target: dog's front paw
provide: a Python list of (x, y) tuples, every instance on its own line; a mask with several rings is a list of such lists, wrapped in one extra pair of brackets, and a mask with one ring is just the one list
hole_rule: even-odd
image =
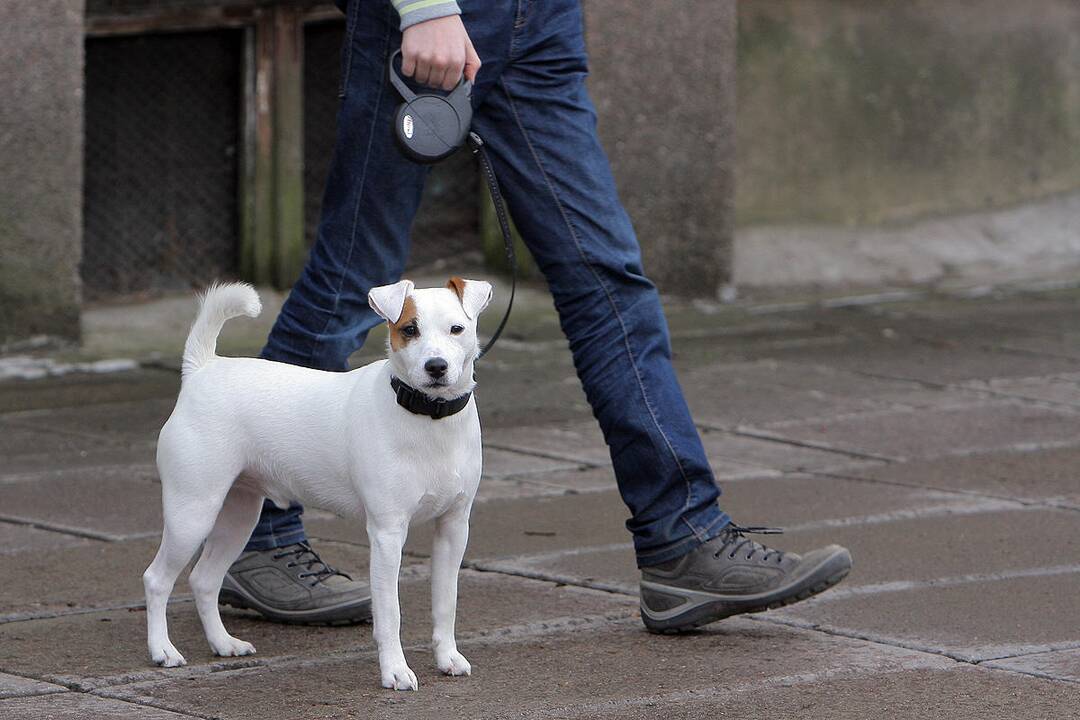
[(151, 649), (151, 658), (157, 665), (165, 667), (178, 667), (186, 665), (187, 661), (183, 656), (170, 642), (166, 642), (163, 646)]
[(382, 670), (381, 677), (381, 683), (384, 688), (396, 690), (418, 690), (418, 682), (416, 676), (406, 663), (402, 661)]
[(242, 656), (250, 655), (256, 653), (255, 647), (250, 643), (228, 635), (224, 640), (210, 642), (212, 649), (216, 655), (223, 657)]
[(436, 663), (439, 670), (446, 675), (455, 676), (466, 676), (471, 675), (471, 665), (465, 657), (456, 650), (446, 653), (437, 653), (436, 658)]

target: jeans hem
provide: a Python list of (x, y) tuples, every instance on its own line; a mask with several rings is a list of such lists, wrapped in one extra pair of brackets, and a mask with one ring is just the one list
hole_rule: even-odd
[(245, 547), (244, 551), (258, 551), (275, 549), (299, 543), (308, 541), (304, 527), (281, 534), (273, 533), (267, 536), (252, 537)]
[[(686, 524), (695, 529), (693, 533), (673, 542), (657, 548), (636, 551), (637, 564), (639, 568), (660, 564), (679, 558), (720, 534), (721, 531), (731, 523), (731, 518), (714, 506), (708, 510), (706, 517), (692, 518), (683, 518)], [(716, 516), (709, 517), (714, 511)], [(704, 526), (700, 523), (704, 519)]]

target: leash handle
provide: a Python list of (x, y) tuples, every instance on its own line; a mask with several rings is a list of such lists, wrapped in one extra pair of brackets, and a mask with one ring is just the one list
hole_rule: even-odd
[(509, 319), (516, 291), (517, 267), (512, 235), (508, 218), (499, 186), (487, 153), (484, 146), (484, 142), (477, 133), (470, 131), (468, 135), (468, 140), (471, 150), (479, 159), (492, 200), (503, 237), (506, 257), (511, 269), (512, 281), (510, 300), (498, 327), (493, 335), (479, 353), (477, 359), (484, 357), (494, 345), (502, 333)]

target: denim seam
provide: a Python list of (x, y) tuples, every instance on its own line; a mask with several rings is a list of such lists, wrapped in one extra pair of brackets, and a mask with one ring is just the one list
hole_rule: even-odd
[(349, 6), (346, 18), (345, 49), (344, 65), (338, 94), (340, 99), (344, 99), (348, 91), (348, 84), (351, 73), (353, 49), (358, 12), (355, 3)]
[(690, 480), (685, 471), (672, 444), (660, 425), (641, 377), (634, 354), (629, 341), (629, 334), (615, 301), (581, 244), (576, 232), (532, 142), (526, 129), (523, 124), (505, 79), (500, 78), (500, 83), (518, 127), (562, 217), (570, 235), (582, 259), (605, 294), (618, 321), (622, 332), (626, 351), (635, 374), (635, 379), (655, 428), (663, 439), (686, 486), (686, 502), (683, 509), (684, 514), (691, 504), (692, 490)]
[[(325, 339), (326, 333), (337, 312), (340, 300), (340, 296), (346, 280), (347, 273), (345, 269), (349, 266), (356, 243), (356, 234), (360, 207), (366, 181), (366, 174), (371, 155), (371, 150), (376, 133), (377, 122), (382, 100), (387, 73), (380, 73), (380, 82), (373, 114), (375, 119), (372, 126), (364, 156), (364, 160), (357, 189), (351, 226), (349, 247), (341, 273), (339, 282), (334, 294), (334, 298), (330, 313), (321, 331), (316, 335), (309, 359), (316, 356), (318, 347)], [(384, 39), (383, 56), (388, 58), (391, 30), (388, 23)], [(391, 4), (387, 3), (387, 9)]]

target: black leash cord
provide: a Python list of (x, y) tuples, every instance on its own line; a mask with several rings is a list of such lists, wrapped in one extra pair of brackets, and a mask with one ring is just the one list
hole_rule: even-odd
[(517, 272), (517, 265), (510, 225), (499, 186), (488, 156), (484, 147), (484, 142), (476, 132), (469, 131), (468, 142), (473, 153), (479, 158), (493, 203), (504, 241), (506, 257), (511, 269), (512, 283), (510, 299), (502, 320), (491, 338), (477, 356), (477, 360), (487, 354), (500, 336), (506, 325), (510, 315), (516, 290)]

